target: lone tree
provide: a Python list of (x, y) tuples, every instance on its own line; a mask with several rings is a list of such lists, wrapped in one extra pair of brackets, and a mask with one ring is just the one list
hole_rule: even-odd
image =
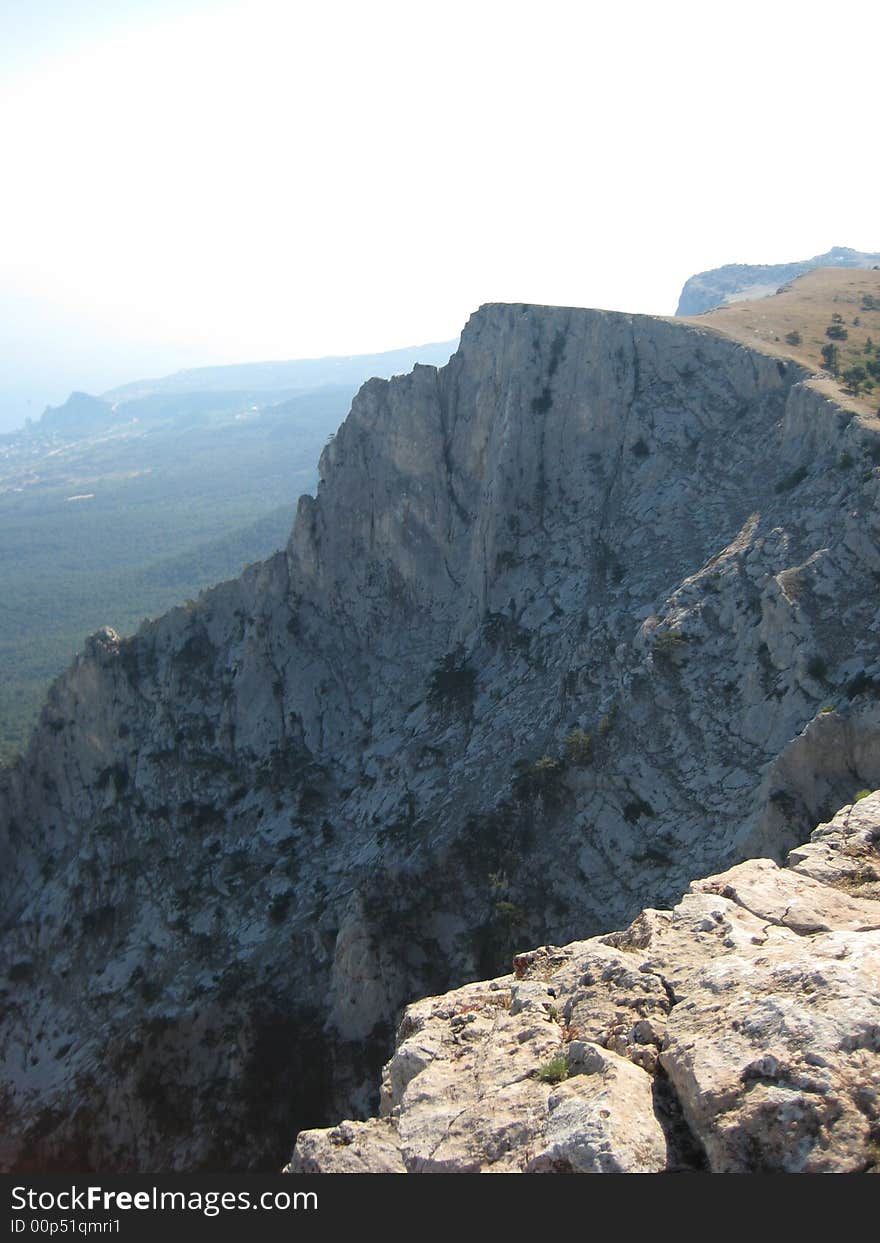
[(859, 363), (845, 370), (842, 377), (848, 390), (854, 395), (858, 395), (867, 378), (867, 372), (865, 367)]
[(825, 344), (821, 350), (821, 354), (825, 367), (832, 374), (836, 376), (839, 370), (839, 350), (837, 346), (832, 344)]

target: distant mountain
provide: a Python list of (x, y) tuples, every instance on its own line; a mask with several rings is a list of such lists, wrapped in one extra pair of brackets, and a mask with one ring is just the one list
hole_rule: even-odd
[(124, 633), (133, 630), (144, 617), (160, 613), (281, 547), (288, 536), (298, 496), (315, 488), (319, 451), (346, 415), (358, 385), (327, 386), (288, 399), (258, 408), (251, 393), (159, 394), (117, 405), (78, 392), (25, 431), (0, 438), (0, 581), (0, 765), (24, 744), (51, 679), (68, 664), (87, 634), (108, 621)]
[(50, 407), (24, 430), (0, 437), (0, 765), (22, 747), (52, 678), (69, 663), (88, 632), (107, 622), (123, 632), (274, 552), (286, 542), (298, 496), (315, 489), (320, 450), (345, 417), (359, 385), (374, 375), (385, 379), (418, 363), (445, 363), (457, 343), (447, 342), (358, 356), (202, 368), (125, 385), (100, 397), (74, 391), (63, 405)]
[[(136, 419), (138, 423), (176, 421), (263, 409), (306, 393), (336, 389), (349, 395), (367, 379), (408, 373), (416, 363), (444, 366), (458, 344), (454, 341), (409, 347), (373, 354), (228, 365), (182, 370), (164, 377), (134, 381), (111, 390), (98, 397), (76, 391), (60, 406), (47, 406), (40, 420), (30, 425), (30, 435), (48, 433), (66, 440), (83, 438)], [(10, 433), (2, 438), (7, 440), (19, 433)], [(338, 418), (344, 417), (347, 405)]]
[[(233, 419), (239, 422), (272, 413), (272, 418), (292, 404), (314, 399), (324, 409), (329, 398), (339, 397), (332, 410), (338, 411), (337, 424), (344, 416), (358, 383), (334, 385), (328, 384), (309, 390), (278, 390), (240, 389), (180, 392), (164, 391), (148, 393), (123, 400), (112, 400), (81, 393), (72, 393), (63, 406), (47, 407), (39, 421), (31, 424), (24, 432), (6, 434), (5, 443), (48, 441), (82, 441), (111, 430), (120, 434), (137, 431), (162, 429), (174, 433), (197, 425), (218, 429)], [(297, 404), (295, 412), (299, 413), (307, 407)]]
[(62, 406), (56, 407), (47, 406), (38, 424), (40, 432), (55, 433), (63, 437), (91, 435), (111, 425), (115, 420), (114, 410), (111, 403), (83, 392), (73, 392)]
[(845, 247), (834, 247), (826, 253), (809, 259), (785, 264), (765, 265), (730, 264), (692, 276), (684, 284), (676, 313), (677, 316), (692, 316), (734, 301), (749, 300), (772, 295), (783, 285), (814, 268), (823, 266), (869, 268), (880, 264), (880, 253), (861, 252)]
[(358, 385), (371, 377), (388, 378), (394, 375), (408, 373), (416, 363), (443, 366), (457, 347), (457, 340), (403, 348), (379, 353), (349, 356), (331, 356), (314, 359), (249, 363), (182, 370), (168, 376), (126, 384), (104, 394), (105, 399), (113, 402), (128, 401), (148, 395), (167, 393), (211, 392), (241, 390), (270, 391), (287, 394), (332, 385)]

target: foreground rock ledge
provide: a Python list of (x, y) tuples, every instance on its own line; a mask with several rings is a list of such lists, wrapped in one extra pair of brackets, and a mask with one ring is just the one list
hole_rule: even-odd
[(760, 858), (695, 883), (674, 910), (644, 910), (627, 930), (558, 948), (544, 947), (516, 957), (513, 974), (409, 1005), (398, 1031), (396, 1051), (383, 1073), (380, 1117), (299, 1134), (287, 1173), (578, 1172), (864, 1172), (880, 1168), (880, 792), (842, 810), (789, 857), (787, 869)]

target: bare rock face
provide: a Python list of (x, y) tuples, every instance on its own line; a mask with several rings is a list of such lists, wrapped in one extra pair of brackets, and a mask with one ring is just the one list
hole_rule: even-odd
[[(7, 1012), (0, 1035), (0, 1166), (11, 1169), (187, 1170), (279, 1167), (297, 1131), (376, 1111), (375, 1082), (406, 1002), (500, 972), (518, 945), (567, 944), (675, 901), (689, 882), (757, 855), (777, 862), (863, 788), (880, 787), (880, 617), (873, 583), (880, 572), (879, 427), (811, 390), (797, 364), (764, 356), (686, 323), (573, 309), (490, 304), (473, 315), (448, 366), (366, 383), (322, 458), (318, 496), (302, 498), (287, 549), (124, 639), (102, 630), (53, 689), (26, 755), (0, 778), (0, 998)], [(602, 1048), (601, 1081), (535, 1086), (529, 1070), (561, 1043), (559, 1022), (538, 1016), (506, 1091), (512, 1130), (491, 1141), (502, 1155), (525, 1107), (557, 1117), (528, 1160), (651, 1169), (663, 1159), (656, 1129), (625, 1152), (604, 1113), (610, 1097), (644, 1113), (647, 1096), (620, 1057), (654, 1082), (660, 1035), (679, 977), (641, 972), (631, 950), (588, 942), (592, 997), (569, 996), (587, 1066)], [(642, 931), (655, 949), (683, 927), (720, 917), (733, 944), (752, 954), (751, 935), (800, 947), (837, 915), (808, 894), (807, 879), (827, 887), (818, 844), (788, 918), (768, 919), (765, 872), (741, 872), (730, 882), (757, 913), (718, 893), (692, 893), (669, 918), (647, 917)], [(427, 1104), (404, 1160), (459, 1161), (471, 1131), (441, 1134)], [(521, 980), (509, 1012), (479, 1011), (501, 1030), (540, 982)], [(871, 936), (853, 888), (846, 935)], [(681, 1076), (704, 1074), (681, 1050)]]
[[(299, 1135), (287, 1172), (649, 1172), (690, 1169), (718, 1172), (857, 1172), (880, 1169), (880, 901), (872, 897), (880, 872), (880, 792), (822, 824), (807, 846), (792, 852), (789, 869), (758, 859), (693, 885), (673, 911), (645, 910), (626, 932), (517, 956), (513, 974), (410, 1005), (404, 1014), (394, 1055), (382, 1074), (382, 1117)], [(807, 873), (811, 860), (822, 881)]]

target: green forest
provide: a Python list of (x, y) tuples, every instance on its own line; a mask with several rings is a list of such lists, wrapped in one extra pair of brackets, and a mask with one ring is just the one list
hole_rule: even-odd
[(68, 665), (86, 636), (105, 624), (124, 634), (133, 632), (144, 618), (158, 615), (283, 546), (289, 534), (298, 496), (315, 488), (320, 449), (348, 412), (355, 386), (330, 386), (260, 409), (249, 394), (190, 394), (186, 398), (148, 397), (87, 421), (82, 437), (56, 413), (26, 433), (0, 438), (0, 762), (8, 762), (25, 745), (51, 680)]

